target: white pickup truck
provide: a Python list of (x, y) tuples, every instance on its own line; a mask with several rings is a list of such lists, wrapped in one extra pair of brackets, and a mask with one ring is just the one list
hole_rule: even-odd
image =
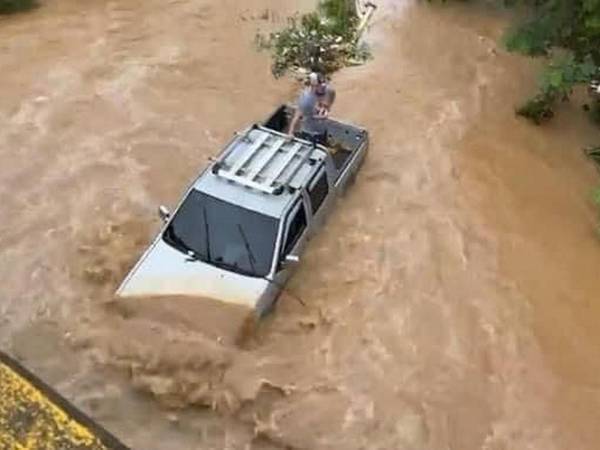
[(327, 119), (327, 141), (325, 145), (298, 138), (291, 138), (283, 133), (294, 111), (293, 106), (283, 105), (267, 120), (236, 134), (219, 155), (193, 182), (172, 214), (163, 205), (159, 209), (164, 225), (150, 246), (131, 270), (117, 290), (116, 297), (196, 297), (241, 306), (261, 316), (271, 309), (298, 262), (307, 242), (320, 228), (339, 194), (344, 191), (358, 170), (367, 152), (369, 142), (367, 130), (332, 119)]

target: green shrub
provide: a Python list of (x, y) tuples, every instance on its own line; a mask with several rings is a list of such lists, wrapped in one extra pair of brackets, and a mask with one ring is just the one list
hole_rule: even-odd
[(598, 169), (600, 169), (600, 147), (590, 147), (585, 149), (585, 154), (597, 165)]
[(36, 0), (0, 0), (0, 14), (9, 14), (31, 9), (38, 5)]
[(518, 114), (531, 120), (538, 125), (548, 120), (554, 116), (553, 109), (558, 101), (567, 101), (571, 95), (575, 85), (583, 83), (589, 83), (595, 75), (597, 70), (595, 65), (589, 56), (582, 62), (578, 62), (573, 53), (567, 53), (567, 55), (550, 63), (546, 69), (542, 74), (540, 82), (540, 93), (529, 100), (521, 107), (516, 110)]
[(288, 19), (287, 27), (277, 33), (272, 33), (267, 37), (257, 34), (257, 41), (259, 48), (271, 50), (273, 57), (272, 71), (275, 77), (281, 77), (290, 69), (296, 69), (300, 68), (317, 71), (328, 74), (350, 64), (363, 61), (369, 57), (368, 49), (364, 45), (360, 45), (356, 36), (356, 28), (358, 24), (358, 18), (354, 9), (354, 2), (347, 0), (322, 0), (319, 5), (317, 11)]
[[(517, 23), (509, 29), (505, 37), (505, 44), (508, 50), (522, 53), (531, 56), (550, 56), (555, 49), (568, 50), (568, 57), (560, 61), (551, 61), (549, 67), (542, 76), (539, 93), (516, 110), (518, 114), (526, 117), (538, 124), (547, 120), (553, 116), (553, 109), (558, 101), (569, 99), (575, 85), (589, 82), (594, 75), (600, 73), (600, 0), (495, 0), (499, 3), (508, 6), (522, 5), (529, 14), (526, 19)], [(600, 115), (597, 107), (591, 108), (592, 114)]]
[(553, 105), (555, 104), (555, 97), (547, 94), (539, 94), (528, 100), (516, 110), (517, 114), (530, 120), (538, 126), (554, 117)]
[(346, 36), (350, 39), (358, 23), (358, 18), (355, 8), (355, 4), (353, 0), (322, 0), (318, 7), (319, 15), (327, 21), (329, 22), (329, 31), (341, 36)]
[[(511, 28), (504, 39), (508, 50), (515, 51), (531, 56), (550, 57), (556, 48), (567, 55), (559, 59), (552, 59), (542, 74), (538, 93), (515, 110), (517, 114), (527, 118), (538, 125), (554, 117), (554, 107), (558, 102), (568, 100), (577, 84), (589, 84), (594, 79), (596, 88), (589, 90), (591, 104), (583, 107), (600, 126), (600, 99), (597, 92), (597, 86), (600, 79), (600, 0), (496, 0), (507, 5), (521, 4), (528, 7), (529, 17)], [(587, 155), (600, 171), (600, 147), (585, 149)], [(593, 192), (593, 201), (600, 207), (600, 187)]]

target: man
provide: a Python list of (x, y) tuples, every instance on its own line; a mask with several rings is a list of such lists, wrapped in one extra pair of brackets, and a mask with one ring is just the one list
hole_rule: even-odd
[[(299, 137), (309, 140), (315, 139), (324, 145), (327, 131), (326, 126), (326, 120), (336, 97), (336, 93), (334, 89), (328, 85), (324, 77), (320, 74), (312, 72), (309, 76), (309, 85), (301, 94), (298, 100), (297, 108), (291, 121), (288, 133), (293, 136), (297, 134)], [(301, 128), (297, 133), (299, 123)]]

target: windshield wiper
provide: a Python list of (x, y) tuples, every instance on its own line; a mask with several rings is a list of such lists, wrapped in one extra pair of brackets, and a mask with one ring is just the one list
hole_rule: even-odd
[(243, 240), (251, 267), (254, 274), (257, 274), (255, 265), (256, 261), (253, 254), (247, 238), (245, 234), (241, 225), (237, 224), (238, 229)]
[(182, 250), (187, 254), (191, 254), (189, 253), (196, 254), (195, 250), (185, 243), (173, 230), (172, 224), (165, 232), (166, 236), (165, 237), (172, 242), (175, 246), (180, 248)]
[(244, 275), (248, 275), (252, 276), (256, 275), (253, 272), (240, 268), (238, 264), (226, 262), (220, 257), (213, 260), (209, 262), (216, 267)]

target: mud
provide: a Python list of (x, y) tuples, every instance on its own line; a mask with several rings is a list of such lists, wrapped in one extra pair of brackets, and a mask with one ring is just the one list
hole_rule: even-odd
[(600, 363), (596, 326), (600, 251), (595, 230), (597, 215), (588, 198), (598, 176), (581, 154), (581, 147), (599, 142), (600, 134), (579, 114), (577, 101), (562, 106), (556, 121), (542, 130), (517, 119), (512, 108), (534, 88), (538, 63), (507, 53), (498, 45), (508, 15), (486, 7), (392, 0), (382, 1), (369, 36), (375, 57), (368, 65), (346, 69), (333, 78), (339, 94), (334, 114), (367, 127), (373, 138), (371, 151), (354, 185), (310, 248), (274, 315), (246, 335), (241, 347), (205, 325), (198, 301), (178, 298), (140, 299), (126, 304), (115, 303), (111, 293), (158, 229), (157, 204), (173, 206), (190, 181), (235, 130), (267, 115), (279, 102), (293, 98), (296, 87), (292, 80), (273, 81), (267, 55), (257, 53), (251, 44), (256, 30), (278, 26), (294, 10), (312, 7), (311, 2), (262, 0), (210, 2), (205, 0), (80, 2), (55, 0), (31, 14), (0, 20), (1, 99), (0, 164), (0, 284), (0, 343), (134, 448), (319, 449), (595, 449), (600, 436), (597, 427), (600, 396), (595, 376)]

